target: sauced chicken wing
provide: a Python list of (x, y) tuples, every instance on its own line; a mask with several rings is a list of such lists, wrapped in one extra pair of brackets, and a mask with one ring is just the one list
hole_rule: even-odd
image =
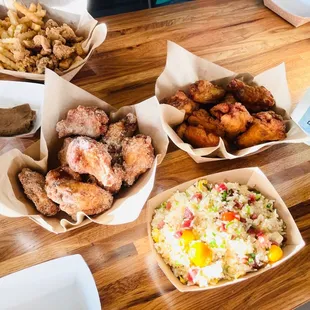
[(43, 175), (28, 168), (24, 168), (18, 175), (18, 177), (23, 187), (24, 191), (26, 195), (34, 204), (37, 210), (44, 215), (49, 216), (53, 216), (59, 212), (59, 206), (55, 204), (52, 200), (49, 199), (46, 192), (44, 188), (45, 184), (45, 179)]
[(101, 109), (96, 107), (91, 107), (79, 106), (76, 108), (68, 111), (66, 119), (58, 122), (56, 126), (56, 130), (58, 133), (59, 138), (65, 137), (73, 135), (81, 135), (88, 136), (92, 138), (97, 138), (101, 135), (105, 134), (107, 130), (107, 124), (109, 119), (105, 112)]
[(196, 126), (200, 125), (207, 131), (223, 137), (225, 133), (224, 129), (219, 120), (212, 117), (210, 115), (206, 110), (202, 109), (201, 109), (197, 111), (194, 111), (192, 115), (188, 118), (188, 123), (193, 126)]
[(244, 104), (249, 111), (253, 112), (257, 112), (263, 110), (267, 110), (275, 104), (275, 101), (270, 91), (263, 86), (252, 86), (245, 84), (242, 80), (234, 79), (228, 84), (227, 89), (232, 92), (237, 99)]
[(94, 176), (104, 187), (106, 189), (113, 193), (118, 192), (122, 184), (123, 170), (118, 166), (112, 167), (111, 163), (112, 159), (110, 154), (108, 153), (107, 146), (102, 143), (87, 137), (77, 137), (69, 144), (67, 152), (67, 161), (70, 168), (76, 172), (83, 174), (90, 174)]
[(217, 146), (220, 140), (219, 141), (219, 136), (211, 132), (206, 132), (206, 131), (201, 125), (195, 126), (189, 126), (191, 125), (187, 126), (182, 130), (184, 130), (183, 139), (194, 147), (199, 148)]
[(192, 115), (192, 112), (199, 109), (199, 104), (193, 101), (189, 98), (187, 96), (184, 92), (179, 90), (180, 91), (177, 91), (175, 95), (169, 98), (165, 98), (161, 103), (168, 104), (173, 106), (180, 110), (184, 110), (185, 112), (185, 118), (186, 120), (191, 113)]
[(74, 138), (69, 137), (64, 139), (62, 148), (61, 149), (58, 154), (58, 158), (61, 165), (62, 166), (66, 166), (68, 165), (66, 157), (67, 155), (67, 150), (69, 145), (73, 139)]
[(151, 168), (155, 158), (154, 153), (154, 149), (152, 145), (151, 137), (140, 134), (130, 138), (126, 138), (122, 141), (123, 165), (125, 171), (124, 180), (127, 185), (132, 185), (139, 176)]
[(264, 142), (282, 140), (286, 138), (286, 129), (285, 125), (281, 116), (272, 111), (265, 112), (260, 112), (253, 115), (253, 123), (247, 131), (240, 135), (237, 139), (237, 144), (239, 148), (244, 148), (253, 146)]
[(178, 136), (182, 139), (184, 138), (184, 135), (187, 128), (187, 124), (188, 123), (184, 122), (182, 123), (176, 128), (176, 132)]
[(237, 102), (237, 101), (233, 95), (234, 94), (228, 93), (227, 93), (224, 98), (223, 97), (222, 103), (228, 103), (232, 104)]
[(107, 210), (112, 206), (113, 198), (111, 194), (95, 184), (83, 183), (80, 180), (80, 176), (68, 167), (59, 167), (59, 168), (49, 171), (46, 177), (46, 190), (49, 197), (60, 205), (60, 209), (70, 215), (75, 220), (77, 212), (81, 211), (88, 215), (95, 215)]
[(215, 85), (208, 81), (204, 80), (200, 80), (190, 85), (189, 88), (190, 98), (197, 102), (204, 104), (217, 102), (224, 97), (226, 92), (222, 87)]
[(242, 104), (238, 103), (231, 104), (227, 103), (220, 103), (212, 108), (210, 111), (212, 115), (216, 117), (219, 120), (225, 131), (228, 139), (233, 139), (239, 134), (245, 131), (250, 123), (254, 120), (247, 110)]

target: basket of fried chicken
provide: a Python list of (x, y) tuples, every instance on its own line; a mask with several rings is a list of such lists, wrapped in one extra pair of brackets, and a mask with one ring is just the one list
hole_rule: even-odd
[[(44, 76), (45, 68), (51, 69), (61, 75), (67, 80), (71, 80), (83, 66), (96, 48), (104, 41), (107, 33), (106, 24), (97, 25), (98, 22), (84, 9), (80, 9), (78, 14), (74, 14), (66, 11), (49, 6), (48, 1), (41, 2), (47, 2), (47, 6), (36, 1), (20, 1), (11, 0), (6, 2), (6, 6), (0, 6), (0, 72), (22, 78), (34, 80), (44, 80)], [(64, 6), (71, 1), (62, 1), (60, 5)]]
[[(9, 216), (28, 216), (46, 229), (58, 233), (93, 222), (111, 225), (131, 222), (138, 217), (153, 187), (156, 169), (166, 153), (168, 139), (161, 125), (159, 104), (155, 96), (139, 104), (122, 108), (117, 111), (111, 106), (61, 78), (51, 71), (48, 71), (45, 89), (45, 100), (43, 108), (41, 136), (40, 145), (33, 146), (24, 154), (17, 150), (13, 150), (0, 157), (0, 165), (4, 172), (0, 180), (1, 187), (0, 194), (1, 214)], [(54, 89), (60, 90), (53, 96)]]
[(162, 120), (164, 128), (171, 139), (179, 148), (185, 151), (198, 163), (226, 159), (232, 159), (256, 153), (276, 144), (283, 143), (299, 143), (307, 141), (307, 136), (290, 117), (292, 106), (286, 79), (284, 64), (268, 70), (255, 77), (247, 73), (237, 74), (199, 57), (194, 55), (172, 42), (168, 42), (168, 48), (167, 61), (165, 69), (156, 82), (156, 88), (155, 92), (162, 105)]

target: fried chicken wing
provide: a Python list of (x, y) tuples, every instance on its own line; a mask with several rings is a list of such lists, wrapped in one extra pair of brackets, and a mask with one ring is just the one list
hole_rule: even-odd
[(44, 188), (45, 184), (45, 179), (43, 175), (28, 168), (24, 168), (18, 175), (18, 177), (23, 187), (24, 191), (26, 195), (34, 204), (37, 210), (44, 215), (48, 216), (52, 216), (58, 213), (60, 209), (58, 205), (48, 198), (47, 194)]
[(228, 93), (227, 93), (224, 98), (223, 97), (222, 103), (228, 103), (232, 104), (237, 102), (237, 101), (233, 95), (234, 94)]
[(60, 209), (70, 215), (75, 220), (77, 212), (81, 211), (88, 215), (93, 215), (101, 213), (107, 210), (112, 206), (113, 196), (109, 192), (94, 184), (80, 182), (80, 176), (74, 172), (68, 167), (59, 167), (59, 168), (49, 171), (46, 177), (46, 191), (49, 197), (60, 205)]
[(222, 87), (215, 85), (212, 83), (206, 80), (199, 80), (189, 86), (189, 90), (190, 96), (191, 99), (202, 104), (214, 103), (217, 102), (224, 97), (226, 92)]
[(223, 137), (225, 133), (224, 128), (218, 119), (214, 119), (207, 111), (203, 109), (199, 109), (198, 111), (194, 111), (192, 115), (188, 118), (188, 123), (193, 126), (196, 126), (201, 125), (207, 132), (211, 132), (219, 136)]
[(247, 130), (249, 124), (254, 120), (247, 110), (242, 104), (238, 103), (231, 104), (227, 103), (221, 103), (211, 108), (210, 113), (218, 119), (223, 127), (226, 133), (227, 139), (233, 139), (239, 134)]
[(245, 84), (242, 80), (234, 79), (228, 84), (227, 89), (232, 92), (237, 99), (244, 104), (249, 111), (253, 112), (257, 112), (263, 110), (267, 110), (275, 104), (275, 101), (270, 91), (263, 86), (252, 86)]
[(68, 166), (67, 157), (66, 159), (68, 147), (71, 142), (74, 139), (70, 137), (64, 139), (62, 148), (61, 149), (58, 154), (58, 158), (61, 166)]
[(176, 128), (176, 132), (178, 136), (182, 139), (184, 138), (185, 130), (186, 132), (187, 124), (184, 122), (182, 123)]
[(109, 120), (108, 116), (106, 114), (102, 109), (95, 107), (78, 106), (77, 108), (68, 111), (66, 119), (58, 122), (56, 126), (56, 130), (58, 133), (59, 138), (65, 137), (73, 135), (80, 135), (87, 136), (93, 138), (97, 138), (101, 135), (105, 134), (107, 130), (107, 124)]
[(244, 148), (253, 146), (264, 142), (282, 140), (286, 138), (286, 129), (285, 125), (281, 116), (272, 111), (268, 111), (266, 112), (260, 112), (256, 114), (253, 114), (253, 123), (247, 131), (240, 135), (237, 139), (237, 144), (239, 148)]
[(206, 130), (200, 125), (196, 126), (187, 126), (183, 136), (185, 141), (192, 145), (193, 147), (198, 148), (208, 147), (217, 146), (220, 140), (219, 141), (219, 136), (218, 136), (211, 132), (206, 132)]
[(140, 134), (130, 138), (126, 138), (122, 141), (123, 165), (125, 171), (124, 180), (127, 185), (132, 185), (138, 177), (152, 167), (153, 162), (155, 157), (154, 153), (154, 149), (152, 145), (151, 137)]
[(87, 137), (76, 137), (69, 145), (67, 151), (67, 161), (69, 166), (72, 170), (81, 174), (90, 174), (94, 176), (105, 188), (111, 192), (116, 193), (121, 188), (124, 171), (117, 166), (112, 166), (112, 160), (111, 156), (108, 152), (106, 144), (101, 143)]
[(184, 92), (179, 90), (180, 91), (177, 91), (175, 95), (169, 98), (165, 98), (161, 103), (171, 105), (180, 110), (184, 110), (185, 112), (185, 119), (187, 119), (189, 115), (193, 113), (193, 111), (198, 110), (199, 108), (199, 104), (191, 100)]

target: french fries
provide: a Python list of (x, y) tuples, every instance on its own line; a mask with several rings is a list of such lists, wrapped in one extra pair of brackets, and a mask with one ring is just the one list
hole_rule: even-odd
[(51, 19), (47, 20), (46, 15), (46, 10), (39, 4), (32, 3), (27, 7), (21, 3), (14, 1), (13, 3), (15, 10), (10, 9), (7, 13), (7, 17), (0, 19), (0, 69), (4, 69), (43, 74), (46, 66), (47, 67), (59, 73), (82, 61), (86, 54), (82, 46), (84, 38), (76, 35), (73, 29), (66, 24), (59, 24), (55, 21)]

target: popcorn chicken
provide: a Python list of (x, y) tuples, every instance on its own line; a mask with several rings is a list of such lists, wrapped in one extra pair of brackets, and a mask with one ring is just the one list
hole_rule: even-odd
[(53, 49), (53, 53), (59, 60), (69, 58), (74, 52), (75, 51), (74, 48), (65, 45), (60, 41), (56, 40), (54, 43)]
[(45, 24), (45, 28), (50, 28), (59, 27), (59, 26), (56, 21), (52, 20), (54, 19), (49, 19)]
[(42, 53), (42, 55), (46, 55), (51, 53), (52, 50), (51, 49), (50, 41), (45, 37), (42, 35), (36, 35), (33, 39), (33, 41), (36, 47), (42, 47), (44, 53)]

